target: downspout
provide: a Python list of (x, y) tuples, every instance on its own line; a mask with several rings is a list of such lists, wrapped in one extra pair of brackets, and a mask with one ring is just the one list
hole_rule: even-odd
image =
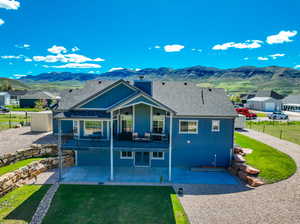
[(173, 129), (172, 131), (173, 121), (173, 115), (170, 111), (170, 126), (169, 141), (169, 181), (173, 180), (172, 179), (172, 133)]
[(59, 183), (62, 179), (62, 171), (63, 165), (62, 156), (62, 152), (61, 145), (62, 141), (61, 137), (62, 139), (61, 124), (61, 119), (58, 119), (58, 129), (59, 133), (58, 140), (58, 149), (59, 165)]
[(110, 157), (111, 173), (110, 180), (113, 181), (114, 177), (113, 162), (113, 111), (111, 111), (110, 127), (110, 138), (111, 136), (110, 141)]

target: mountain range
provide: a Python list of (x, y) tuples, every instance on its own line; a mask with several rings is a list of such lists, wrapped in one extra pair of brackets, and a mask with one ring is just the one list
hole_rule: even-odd
[(148, 68), (137, 71), (126, 69), (117, 70), (100, 74), (82, 73), (60, 72), (54, 72), (44, 73), (37, 75), (29, 75), (19, 80), (27, 84), (33, 83), (43, 85), (43, 83), (64, 83), (68, 86), (68, 82), (82, 82), (95, 79), (125, 79), (132, 80), (137, 79), (142, 76), (146, 79), (151, 80), (185, 80), (197, 82), (199, 86), (210, 87), (217, 87), (224, 88), (232, 92), (243, 92), (254, 91), (258, 89), (272, 89), (286, 95), (292, 93), (300, 92), (300, 70), (284, 67), (275, 66), (263, 67), (246, 66), (237, 68), (227, 69), (220, 69), (212, 67), (196, 66), (187, 68), (175, 69), (163, 67), (161, 68)]

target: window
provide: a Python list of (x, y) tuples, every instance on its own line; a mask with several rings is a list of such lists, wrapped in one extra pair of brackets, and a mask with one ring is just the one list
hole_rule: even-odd
[(133, 116), (131, 115), (126, 115), (122, 114), (120, 115), (121, 123), (121, 131), (122, 133), (126, 132), (124, 133), (132, 132), (133, 130)]
[(87, 136), (98, 136), (102, 135), (103, 131), (103, 122), (101, 121), (85, 121), (84, 124), (84, 135)]
[(164, 158), (164, 152), (152, 152), (152, 159), (161, 160), (165, 159)]
[(212, 120), (212, 132), (219, 132), (220, 130), (220, 120)]
[(155, 133), (163, 133), (164, 131), (164, 117), (165, 119), (164, 115), (153, 115), (152, 128), (152, 132)]
[(179, 133), (184, 134), (197, 134), (198, 132), (198, 121), (196, 120), (180, 120), (179, 123)]
[(77, 120), (73, 120), (73, 132), (74, 136), (79, 136), (79, 121)]
[(121, 151), (120, 154), (120, 158), (123, 159), (132, 159), (133, 157), (133, 152), (129, 151)]

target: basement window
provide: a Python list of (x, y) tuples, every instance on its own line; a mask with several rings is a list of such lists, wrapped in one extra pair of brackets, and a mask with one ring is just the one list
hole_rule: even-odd
[(155, 160), (163, 160), (164, 158), (164, 152), (152, 152), (152, 159)]
[(129, 151), (121, 151), (120, 154), (120, 158), (123, 159), (132, 159), (133, 157), (133, 152)]

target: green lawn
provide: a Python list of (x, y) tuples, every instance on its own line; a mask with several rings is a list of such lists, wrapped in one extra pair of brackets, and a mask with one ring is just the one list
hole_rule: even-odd
[(184, 224), (189, 223), (182, 207), (175, 193), (171, 187), (133, 186), (114, 186), (80, 185), (61, 185), (52, 201), (51, 206), (42, 224), (70, 224), (68, 223), (77, 224), (85, 223), (92, 224), (103, 224), (110, 223), (115, 224), (120, 223), (141, 224)]
[(273, 183), (287, 178), (294, 174), (296, 170), (296, 165), (294, 160), (286, 154), (279, 151), (265, 144), (238, 133), (235, 133), (235, 143), (245, 148), (249, 148), (254, 149), (252, 153), (246, 156), (246, 163), (260, 170), (259, 177), (267, 183)]
[(36, 108), (21, 108), (17, 106), (10, 105), (6, 105), (8, 106), (4, 106), (10, 109), (12, 111), (17, 111), (32, 112), (37, 112), (42, 111)]
[(22, 224), (29, 223), (40, 201), (49, 188), (49, 185), (27, 185), (22, 187), (18, 188), (7, 194), (0, 199), (0, 224)]
[(17, 163), (12, 164), (2, 167), (0, 167), (0, 176), (6, 173), (11, 172), (27, 165), (35, 161), (37, 161), (42, 159), (44, 158), (29, 158), (31, 159), (26, 159), (21, 161), (15, 162)]
[(246, 123), (246, 127), (255, 130), (262, 132), (264, 132), (271, 135), (285, 140), (293, 142), (300, 145), (300, 122), (294, 121), (290, 122), (274, 121), (265, 121), (257, 122), (249, 121)]

